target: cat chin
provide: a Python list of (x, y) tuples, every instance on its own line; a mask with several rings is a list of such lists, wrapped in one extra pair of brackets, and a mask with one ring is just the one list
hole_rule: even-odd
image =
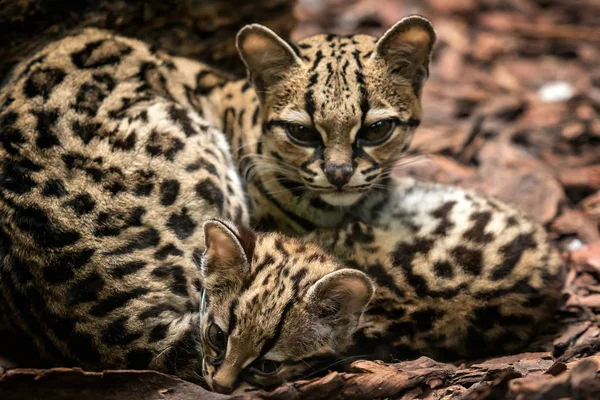
[(341, 207), (350, 206), (354, 204), (362, 197), (362, 193), (352, 193), (336, 192), (330, 193), (320, 194), (320, 198), (327, 203), (333, 206), (337, 206)]

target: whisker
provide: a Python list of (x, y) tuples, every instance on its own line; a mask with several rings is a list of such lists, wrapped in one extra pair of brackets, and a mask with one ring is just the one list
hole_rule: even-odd
[(359, 360), (368, 357), (368, 355), (357, 355), (355, 356), (351, 356), (340, 359), (337, 360), (322, 367), (307, 374), (301, 376), (300, 379), (306, 379), (311, 377), (329, 369), (335, 366), (346, 362), (352, 360)]

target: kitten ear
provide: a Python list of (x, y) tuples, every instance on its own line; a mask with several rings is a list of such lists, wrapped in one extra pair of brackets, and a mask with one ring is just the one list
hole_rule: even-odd
[(384, 60), (392, 73), (398, 73), (405, 77), (412, 79), (415, 86), (419, 90), (429, 73), (429, 64), (433, 47), (436, 37), (434, 30), (429, 20), (417, 15), (412, 15), (404, 18), (398, 22), (391, 28), (377, 41), (375, 50), (370, 58), (375, 59), (379, 58)]
[(307, 293), (307, 299), (309, 306), (319, 317), (351, 327), (357, 324), (360, 317), (368, 304), (374, 295), (374, 285), (370, 278), (364, 273), (360, 271), (346, 268), (335, 271), (326, 275), (320, 279), (310, 287)]
[(278, 82), (291, 69), (296, 66), (301, 66), (302, 62), (292, 47), (271, 30), (259, 24), (252, 24), (246, 26), (239, 31), (236, 40), (236, 45), (242, 60), (246, 66), (249, 78), (254, 84), (260, 95), (266, 88)]
[(249, 269), (249, 263), (252, 258), (255, 240), (255, 236), (253, 232), (249, 230), (218, 219), (210, 219), (203, 224), (205, 252), (203, 256), (202, 271), (206, 281), (205, 287), (209, 288), (212, 282), (216, 285), (220, 286), (228, 283), (241, 283), (241, 281)]

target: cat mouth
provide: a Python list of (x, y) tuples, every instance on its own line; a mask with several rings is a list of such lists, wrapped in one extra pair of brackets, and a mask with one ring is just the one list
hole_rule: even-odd
[(350, 192), (346, 191), (332, 191), (330, 192), (324, 192), (319, 194), (320, 198), (325, 202), (331, 205), (344, 207), (345, 206), (350, 206), (354, 204), (363, 197), (364, 191), (354, 191)]
[(333, 206), (343, 207), (352, 205), (359, 201), (362, 197), (369, 189), (371, 185), (370, 184), (350, 186), (346, 186), (339, 188), (332, 185), (328, 186), (319, 186), (312, 184), (307, 184), (305, 186), (314, 192), (325, 202)]

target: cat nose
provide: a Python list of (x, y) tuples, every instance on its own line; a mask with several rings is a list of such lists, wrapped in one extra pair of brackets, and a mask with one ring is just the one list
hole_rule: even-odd
[(233, 387), (223, 386), (213, 379), (212, 382), (212, 386), (214, 390), (215, 391), (219, 393), (225, 394), (229, 394), (233, 392)]
[(354, 167), (350, 164), (326, 164), (324, 167), (324, 172), (327, 179), (332, 185), (334, 185), (340, 189), (349, 182), (354, 172)]

